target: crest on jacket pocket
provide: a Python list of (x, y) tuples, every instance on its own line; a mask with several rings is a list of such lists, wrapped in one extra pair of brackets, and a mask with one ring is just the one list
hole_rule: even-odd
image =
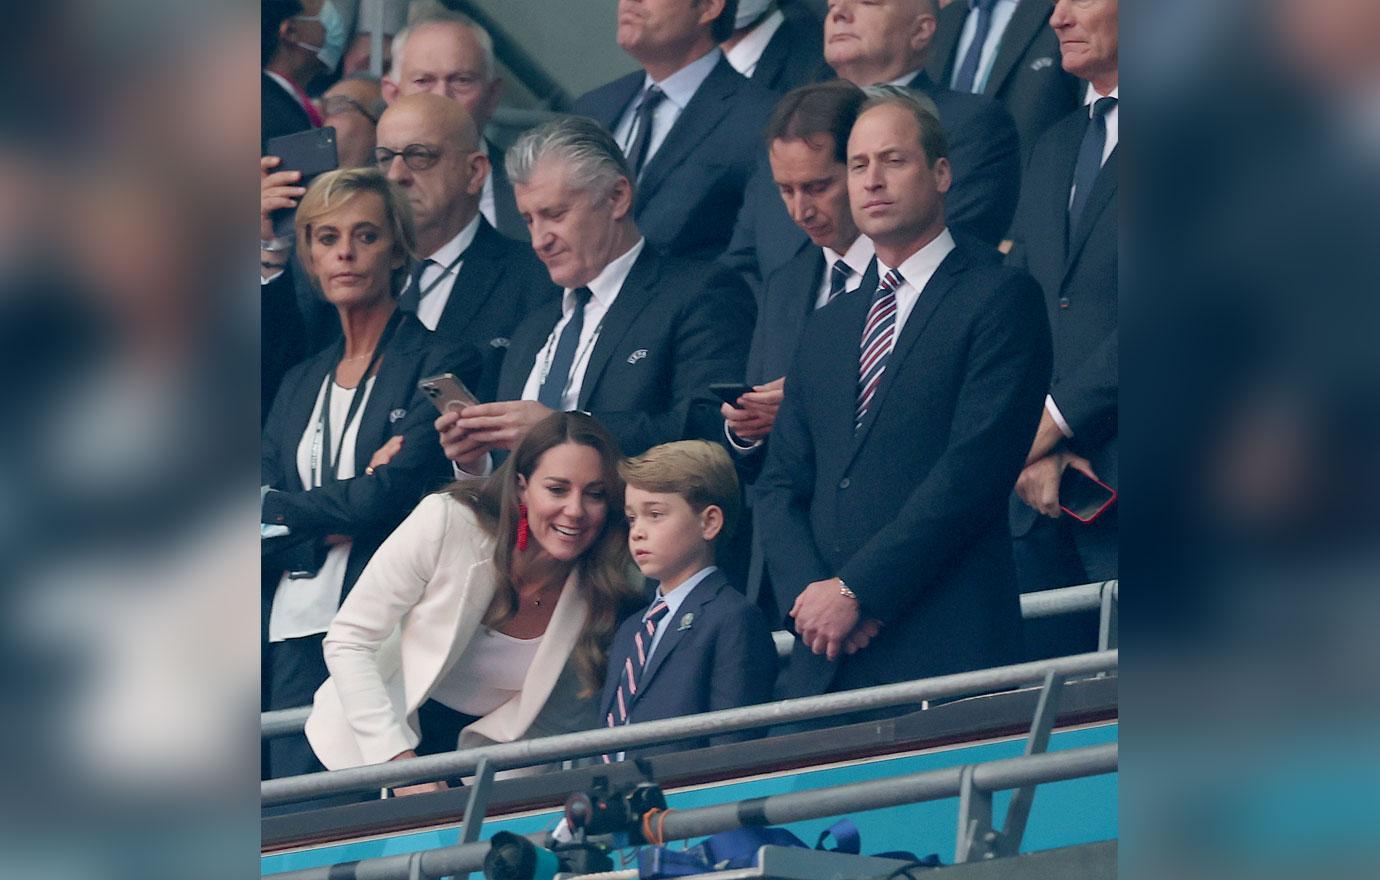
[(509, 339), (504, 337), (496, 337), (489, 341), (490, 346), (494, 348), (501, 348), (505, 349), (509, 347)]
[(1054, 62), (1051, 56), (1043, 56), (1033, 61), (1029, 66), (1031, 71), (1038, 71), (1053, 66)]
[(391, 410), (388, 417), (390, 424), (398, 422), (406, 416), (408, 410), (401, 408)]
[(645, 349), (638, 349), (628, 356), (627, 361), (628, 364), (635, 364), (640, 360), (646, 358), (649, 352)]

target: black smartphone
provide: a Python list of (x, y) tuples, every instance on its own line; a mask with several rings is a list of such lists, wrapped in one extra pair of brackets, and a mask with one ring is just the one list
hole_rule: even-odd
[(451, 373), (445, 373), (437, 376), (428, 377), (419, 381), (418, 386), (428, 397), (440, 413), (459, 410), (478, 403), (477, 399), (461, 381)]
[[(306, 187), (315, 176), (338, 168), (338, 154), (335, 128), (327, 126), (272, 138), (267, 142), (265, 154), (279, 157), (282, 161), (273, 171), (297, 170), (302, 174), (298, 186)], [(272, 215), (275, 236), (285, 236), (293, 233), (294, 213), (291, 209), (281, 209)]]
[(735, 408), (739, 408), (737, 401), (740, 396), (754, 390), (754, 386), (743, 383), (714, 383), (709, 386), (709, 390), (727, 404)]
[(1116, 491), (1102, 481), (1094, 479), (1073, 467), (1066, 467), (1060, 481), (1059, 491), (1060, 509), (1080, 522), (1089, 523), (1093, 522), (1113, 504), (1117, 496)]

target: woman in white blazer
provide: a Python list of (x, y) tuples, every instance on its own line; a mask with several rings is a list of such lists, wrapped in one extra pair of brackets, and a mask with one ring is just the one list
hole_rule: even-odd
[[(532, 428), (499, 470), (485, 480), (463, 482), (425, 499), (378, 549), (331, 624), (323, 645), (330, 679), (317, 691), (305, 733), (325, 768), (338, 769), (596, 726), (594, 698), (602, 685), (607, 648), (622, 612), (639, 601), (631, 583), (617, 441), (590, 416), (574, 412), (553, 414)], [(407, 794), (444, 787), (440, 782), (404, 787), (395, 793)]]

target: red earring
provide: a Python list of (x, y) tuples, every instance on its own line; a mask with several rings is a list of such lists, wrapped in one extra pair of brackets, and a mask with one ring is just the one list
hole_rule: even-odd
[(516, 548), (520, 551), (525, 551), (528, 545), (529, 531), (529, 525), (526, 506), (523, 504), (518, 504), (519, 516), (516, 534)]

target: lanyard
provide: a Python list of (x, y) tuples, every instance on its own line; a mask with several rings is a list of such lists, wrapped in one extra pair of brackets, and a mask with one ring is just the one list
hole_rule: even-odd
[[(377, 344), (369, 362), (352, 396), (342, 428), (339, 446), (333, 446), (330, 427), (330, 406), (333, 387), (336, 383), (338, 364), (332, 370), (327, 379), (311, 454), (312, 487), (338, 481), (338, 468), (340, 455), (343, 451), (344, 437), (348, 434), (351, 425), (359, 415), (368, 380), (375, 369), (385, 347), (396, 329), (401, 317), (401, 312), (395, 310)], [(320, 467), (323, 446), (326, 451), (328, 467), (323, 474)]]
[[(601, 334), (604, 319), (602, 317), (590, 337), (577, 351), (571, 365), (570, 373), (566, 378), (562, 388), (562, 399), (569, 392), (580, 364), (589, 357), (591, 349)], [(554, 327), (542, 351), (543, 361), (538, 380), (537, 387), (538, 393), (546, 381), (550, 371), (559, 335)], [(564, 331), (564, 325), (559, 322), (557, 326)]]
[(420, 281), (420, 275), (418, 275), (418, 302), (420, 305), (421, 300), (432, 292), (440, 282), (451, 274), (464, 258), (469, 248), (467, 247), (447, 265), (443, 267), (443, 271), (428, 285), (424, 288), (421, 288)]

